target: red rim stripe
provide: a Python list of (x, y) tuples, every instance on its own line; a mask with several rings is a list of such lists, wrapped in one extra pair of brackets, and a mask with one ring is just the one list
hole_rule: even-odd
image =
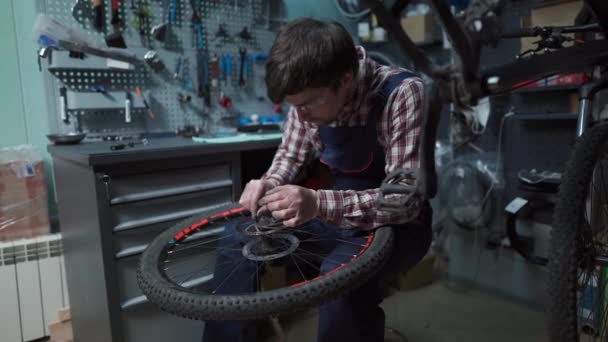
[[(329, 271), (319, 275), (316, 277), (310, 280), (304, 281), (294, 284), (290, 285), (290, 289), (292, 287), (297, 287), (305, 284), (311, 281), (314, 281), (331, 274), (345, 267), (348, 264), (342, 264), (337, 267)], [(353, 261), (365, 252), (369, 247), (370, 246), (374, 236), (374, 232), (371, 232), (366, 242), (360, 251), (352, 257), (350, 261), (352, 262)]]
[(206, 225), (211, 221), (216, 220), (220, 218), (226, 218), (226, 219), (240, 215), (246, 210), (242, 208), (237, 208), (226, 211), (219, 213), (213, 215), (208, 218), (205, 218), (200, 221), (195, 223), (184, 229), (178, 233), (173, 238), (174, 242), (178, 242), (184, 238), (191, 233), (197, 230)]

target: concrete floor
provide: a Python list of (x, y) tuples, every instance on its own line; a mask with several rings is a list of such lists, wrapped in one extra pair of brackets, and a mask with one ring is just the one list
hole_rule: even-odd
[[(407, 336), (409, 342), (436, 342), (459, 341), (475, 342), (479, 341), (506, 342), (533, 342), (546, 341), (544, 314), (518, 304), (472, 289), (450, 285), (443, 281), (412, 291), (398, 292), (387, 298), (382, 304), (387, 317), (387, 326), (393, 328)], [(314, 342), (316, 334), (317, 314), (312, 310), (281, 320), (287, 342)], [(386, 341), (399, 341), (387, 337)], [(275, 338), (269, 341), (280, 341)]]

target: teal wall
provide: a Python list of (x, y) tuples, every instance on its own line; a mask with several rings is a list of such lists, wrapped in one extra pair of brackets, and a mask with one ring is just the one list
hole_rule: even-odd
[(38, 6), (42, 6), (42, 1), (0, 0), (0, 61), (0, 147), (6, 147), (24, 144), (30, 144), (36, 147), (42, 155), (46, 164), (47, 182), (49, 186), (49, 202), (52, 217), (56, 217), (55, 213), (54, 194), (50, 161), (46, 149), (47, 141), (45, 136), (49, 130), (43, 75), (38, 71), (37, 56), (38, 47), (32, 37), (32, 29)]
[(3, 53), (2, 60), (0, 64), (0, 116), (1, 120), (0, 129), (0, 146), (4, 147), (19, 144), (27, 143), (27, 133), (21, 89), (21, 79), (18, 68), (19, 62), (17, 47), (16, 27), (13, 11), (12, 1), (0, 1), (0, 49)]

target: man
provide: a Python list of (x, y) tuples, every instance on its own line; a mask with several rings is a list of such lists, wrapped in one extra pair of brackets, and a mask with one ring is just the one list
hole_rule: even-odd
[[(270, 168), (261, 179), (250, 181), (246, 186), (239, 203), (254, 214), (269, 212), (289, 227), (312, 222), (313, 229), (341, 237), (332, 249), (343, 250), (354, 232), (389, 224), (394, 227), (397, 245), (393, 257), (381, 274), (347, 295), (321, 306), (319, 312), (318, 341), (383, 341), (384, 317), (380, 304), (387, 274), (410, 268), (418, 262), (428, 250), (431, 241), (430, 210), (426, 201), (417, 198), (414, 205), (398, 213), (378, 211), (379, 186), (386, 174), (398, 168), (417, 169), (420, 163), (418, 153), (423, 97), (423, 84), (419, 78), (404, 69), (382, 66), (367, 57), (364, 48), (355, 46), (349, 34), (340, 24), (309, 19), (300, 19), (287, 24), (275, 38), (266, 67), (266, 82), (270, 99), (275, 103), (286, 102), (291, 105), (287, 118), (283, 138)], [(250, 322), (208, 321), (206, 325), (204, 341), (254, 341)], [(317, 157), (333, 174), (333, 188), (316, 190), (291, 184), (299, 173)], [(248, 290), (253, 286), (244, 279), (231, 279), (232, 285), (221, 285), (235, 292)]]

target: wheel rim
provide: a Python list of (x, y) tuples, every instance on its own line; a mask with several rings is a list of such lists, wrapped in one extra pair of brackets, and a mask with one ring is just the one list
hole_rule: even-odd
[[(392, 232), (388, 226), (377, 231), (359, 232), (350, 236), (328, 237), (307, 229), (306, 225), (290, 228), (267, 225), (259, 230), (238, 225), (251, 221), (249, 212), (240, 208), (234, 208), (189, 223), (182, 228), (174, 227), (157, 237), (143, 255), (138, 272), (139, 286), (149, 299), (166, 311), (186, 317), (198, 319), (246, 319), (263, 317), (315, 305), (359, 284), (376, 273), (389, 255), (392, 244)], [(339, 259), (333, 250), (320, 251), (309, 248), (314, 243), (347, 245), (346, 253), (336, 252), (344, 259)], [(261, 240), (278, 241), (279, 250), (259, 248)], [(256, 307), (256, 302), (265, 301), (272, 297), (273, 304), (265, 308)], [(176, 308), (176, 303), (170, 301), (194, 303), (188, 308)], [(236, 259), (226, 264), (227, 258), (220, 259), (221, 252), (229, 254)], [(209, 310), (207, 303), (226, 307), (228, 311), (224, 312), (217, 308)], [(142, 260), (156, 258), (157, 266), (150, 266)], [(230, 312), (230, 305), (239, 305), (239, 313)], [(233, 240), (234, 236), (245, 233), (244, 240)], [(205, 262), (193, 262), (195, 258), (206, 257)], [(233, 246), (225, 241), (239, 242), (239, 246)], [(231, 229), (226, 228), (227, 223), (233, 224)], [(320, 264), (321, 258), (325, 258), (325, 264)], [(248, 263), (248, 270), (241, 267)], [(343, 232), (355, 232), (344, 228)], [(282, 282), (275, 281), (282, 276)]]

